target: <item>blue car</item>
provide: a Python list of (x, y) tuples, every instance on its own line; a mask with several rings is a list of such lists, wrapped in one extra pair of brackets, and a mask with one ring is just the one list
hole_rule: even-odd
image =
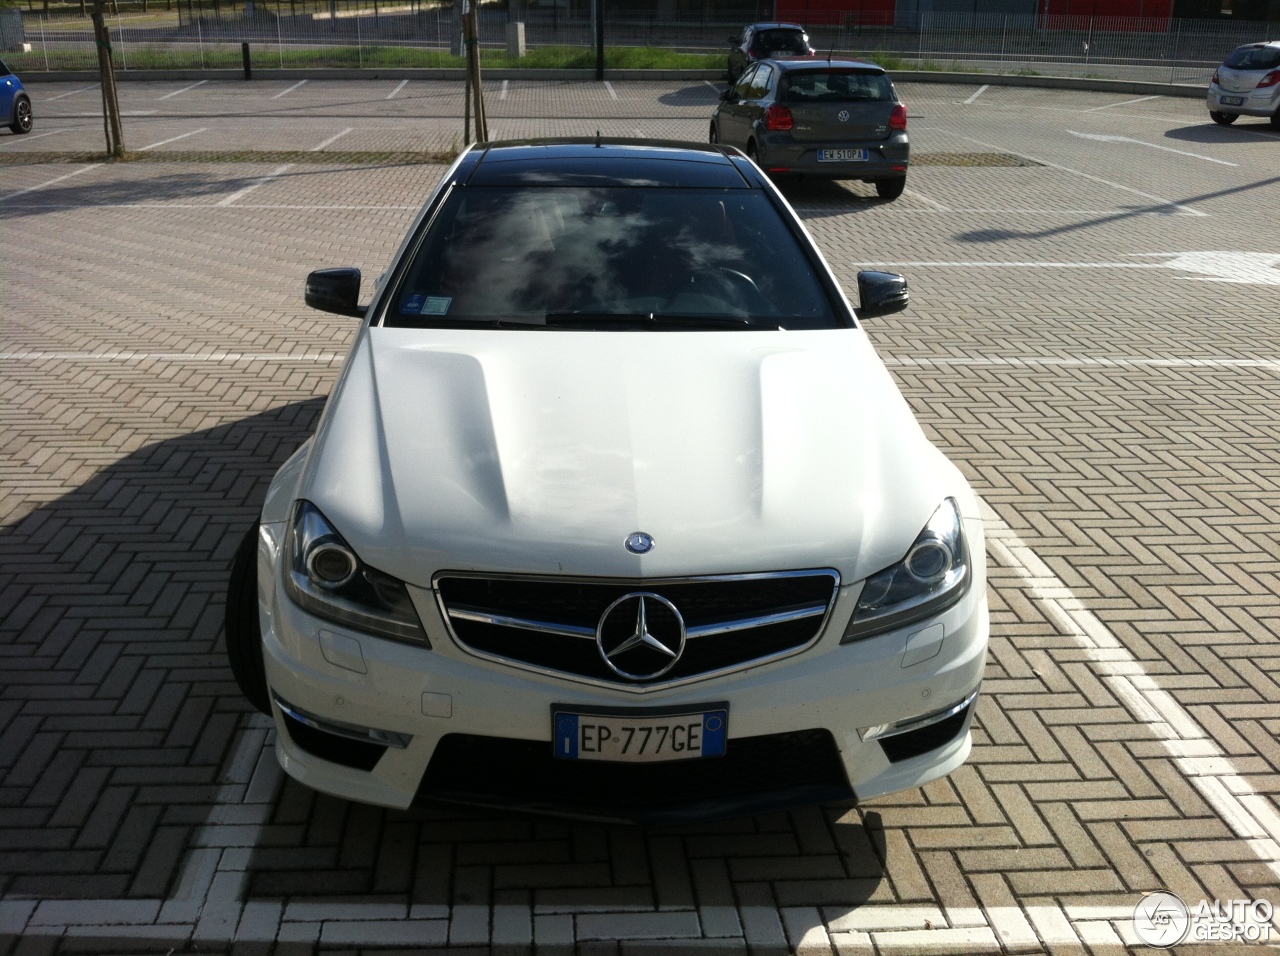
[(4, 122), (3, 118), (7, 116), (9, 129), (16, 134), (26, 134), (32, 130), (33, 120), (30, 99), (21, 81), (4, 63), (0, 60), (0, 123)]

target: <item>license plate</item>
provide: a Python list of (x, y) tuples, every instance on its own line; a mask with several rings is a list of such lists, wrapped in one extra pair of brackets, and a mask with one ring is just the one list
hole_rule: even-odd
[(1244, 99), (1243, 97), (1226, 96), (1220, 96), (1220, 104), (1225, 105), (1238, 106), (1243, 105)]
[(664, 712), (621, 711), (607, 714), (553, 710), (554, 751), (558, 759), (627, 762), (652, 762), (724, 756), (727, 737), (727, 705), (719, 708), (678, 713)]
[(851, 162), (866, 161), (868, 157), (868, 151), (864, 149), (818, 149), (818, 162)]

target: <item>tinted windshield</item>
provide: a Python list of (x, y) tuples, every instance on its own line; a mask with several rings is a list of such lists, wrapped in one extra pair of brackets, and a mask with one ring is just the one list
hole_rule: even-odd
[(843, 327), (795, 236), (762, 191), (742, 189), (583, 187), (472, 187), (456, 188), (445, 203), (409, 267), (383, 322), (388, 325), (453, 325), (499, 321), (546, 325), (549, 317), (608, 315), (678, 318), (733, 319), (733, 327), (805, 329)]
[(892, 101), (894, 97), (892, 85), (885, 74), (845, 71), (795, 70), (784, 75), (781, 90), (781, 100), (793, 102)]
[(1236, 50), (1228, 57), (1224, 64), (1227, 68), (1242, 70), (1269, 70), (1280, 67), (1280, 47), (1244, 47)]
[(810, 51), (804, 34), (795, 30), (774, 29), (761, 31), (757, 36), (755, 46), (756, 50), (775, 56), (788, 55), (805, 55)]

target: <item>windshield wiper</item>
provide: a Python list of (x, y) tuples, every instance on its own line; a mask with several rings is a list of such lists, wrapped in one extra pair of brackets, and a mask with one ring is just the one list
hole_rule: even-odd
[(547, 312), (545, 318), (548, 325), (603, 324), (622, 324), (652, 328), (664, 325), (676, 325), (684, 327), (745, 328), (755, 324), (753, 318), (747, 317), (700, 314), (687, 314), (656, 312), (640, 313), (598, 312), (594, 311)]

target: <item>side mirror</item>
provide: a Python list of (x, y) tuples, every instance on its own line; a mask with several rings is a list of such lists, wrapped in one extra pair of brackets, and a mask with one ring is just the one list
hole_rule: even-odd
[(358, 304), (361, 282), (361, 271), (355, 268), (332, 268), (313, 271), (307, 277), (305, 289), (305, 301), (307, 305), (318, 310), (346, 316), (363, 317), (367, 309)]
[(731, 86), (719, 93), (719, 99), (723, 101), (731, 100), (734, 87)]
[(904, 276), (892, 273), (875, 271), (861, 271), (857, 277), (860, 306), (854, 311), (860, 321), (899, 312), (907, 308), (909, 302), (908, 283)]

